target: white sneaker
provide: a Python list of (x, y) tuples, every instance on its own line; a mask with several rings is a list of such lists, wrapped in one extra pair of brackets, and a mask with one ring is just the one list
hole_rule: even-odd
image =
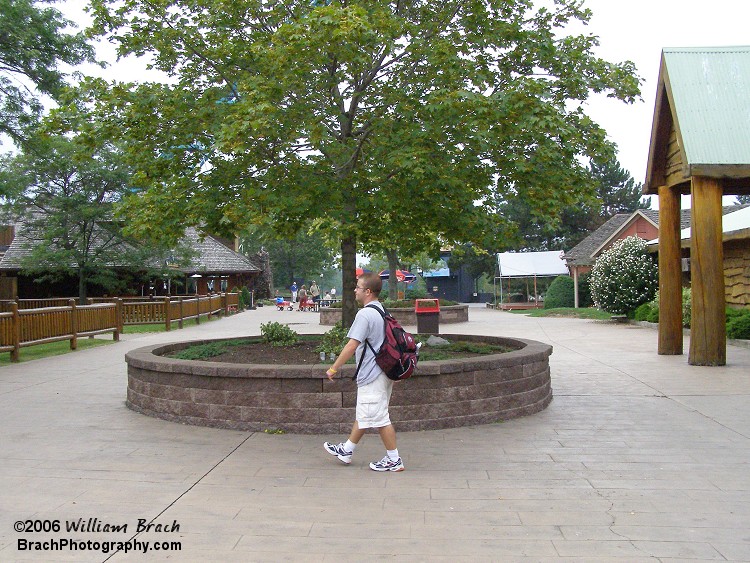
[(370, 463), (370, 468), (375, 471), (392, 471), (396, 472), (403, 471), (405, 468), (401, 458), (399, 457), (396, 461), (392, 460), (386, 455), (383, 459), (377, 462)]
[(352, 459), (352, 452), (348, 452), (344, 447), (344, 443), (332, 444), (325, 441), (324, 446), (325, 450), (332, 455), (336, 456), (342, 463), (346, 464), (350, 464)]

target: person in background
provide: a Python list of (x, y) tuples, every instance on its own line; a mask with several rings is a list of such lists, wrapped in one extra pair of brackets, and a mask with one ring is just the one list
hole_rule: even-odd
[(297, 301), (298, 289), (296, 282), (293, 281), (292, 286), (291, 284), (290, 289), (292, 293), (292, 302), (296, 302)]
[(299, 303), (298, 307), (298, 311), (301, 311), (303, 306), (306, 302), (308, 298), (308, 294), (307, 289), (305, 285), (302, 285), (299, 291), (298, 296), (298, 303)]
[(311, 297), (313, 302), (316, 303), (320, 300), (320, 289), (314, 279), (311, 283), (311, 284), (309, 292), (310, 296)]

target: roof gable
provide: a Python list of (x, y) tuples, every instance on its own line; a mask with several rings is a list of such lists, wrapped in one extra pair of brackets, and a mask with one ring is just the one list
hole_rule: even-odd
[(750, 46), (731, 47), (671, 48), (663, 50), (659, 75), (644, 193), (656, 194), (659, 186), (674, 186), (688, 183), (691, 176), (703, 176), (742, 179), (742, 183), (727, 183), (725, 193), (750, 193), (750, 137), (746, 134), (750, 127)]

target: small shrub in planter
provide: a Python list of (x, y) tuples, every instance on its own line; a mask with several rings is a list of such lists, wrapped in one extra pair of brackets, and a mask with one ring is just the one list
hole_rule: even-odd
[(591, 291), (595, 304), (600, 308), (614, 314), (631, 314), (640, 305), (653, 299), (658, 288), (658, 266), (646, 250), (646, 243), (642, 238), (632, 236), (616, 242), (598, 258), (592, 269), (591, 276)]
[(324, 333), (321, 342), (316, 351), (328, 354), (332, 353), (338, 356), (341, 352), (348, 341), (349, 340), (347, 336), (348, 331), (342, 327), (342, 323), (339, 321), (328, 331)]
[(299, 335), (287, 325), (276, 322), (270, 322), (266, 323), (261, 323), (260, 328), (263, 341), (269, 343), (274, 346), (286, 346), (294, 344), (299, 341)]
[(568, 276), (558, 276), (553, 281), (547, 291), (544, 302), (544, 308), (548, 309), (565, 307), (566, 308), (574, 307), (574, 282), (572, 278)]

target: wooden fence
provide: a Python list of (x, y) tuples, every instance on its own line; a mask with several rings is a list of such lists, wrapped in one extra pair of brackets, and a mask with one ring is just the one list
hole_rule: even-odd
[(4, 311), (0, 313), (0, 352), (10, 352), (12, 361), (18, 361), (20, 348), (33, 345), (65, 340), (70, 340), (70, 349), (77, 349), (77, 337), (90, 336), (112, 332), (114, 340), (118, 340), (125, 325), (164, 324), (168, 332), (175, 321), (181, 329), (184, 320), (194, 319), (200, 324), (200, 317), (229, 312), (238, 308), (239, 296), (236, 292), (217, 295), (155, 299), (148, 301), (133, 301), (129, 299), (114, 298), (106, 302), (78, 305), (74, 299), (20, 300), (24, 303), (3, 302)]

